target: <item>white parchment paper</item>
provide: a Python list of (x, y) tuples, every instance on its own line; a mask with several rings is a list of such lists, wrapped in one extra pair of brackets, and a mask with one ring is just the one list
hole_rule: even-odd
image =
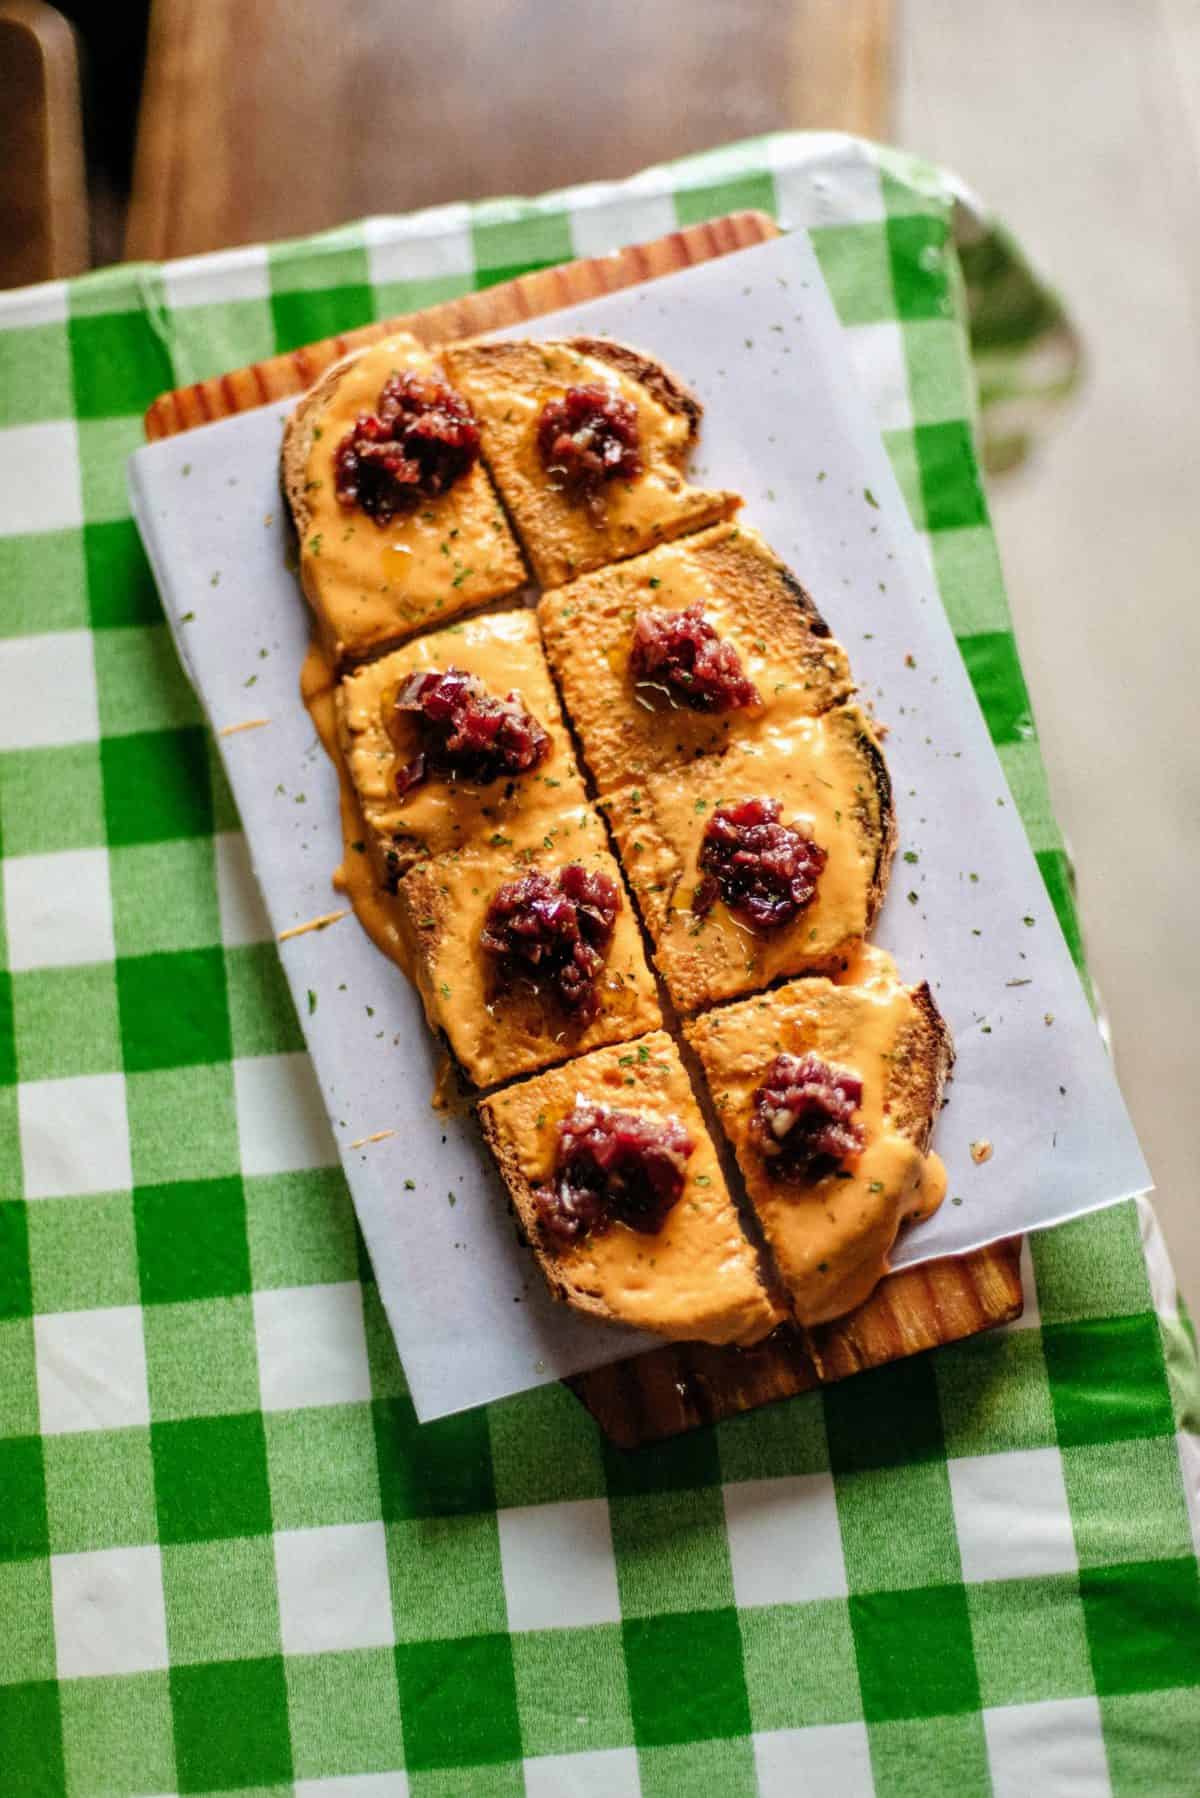
[[(951, 1196), (934, 1219), (901, 1237), (893, 1263), (904, 1266), (1058, 1222), (1149, 1188), (1147, 1169), (880, 438), (848, 361), (841, 331), (806, 234), (801, 233), (541, 319), (504, 335), (613, 334), (672, 365), (697, 391), (707, 409), (694, 474), (746, 495), (746, 514), (794, 569), (848, 649), (859, 682), (891, 729), (885, 746), (900, 815), (901, 849), (877, 935), (910, 981), (928, 977), (955, 1035), (959, 1061), (935, 1141), (948, 1166)], [(282, 959), (418, 1413), (428, 1420), (623, 1356), (650, 1339), (588, 1323), (550, 1302), (527, 1254), (516, 1243), (500, 1186), (468, 1116), (431, 1111), (436, 1056), (414, 992), (349, 919), (281, 944)], [(214, 729), (265, 716), (269, 725), (218, 739), (274, 931), (339, 907), (329, 878), (341, 855), (336, 781), (298, 697), (298, 680), (308, 638), (308, 615), (286, 560), (276, 461), (287, 402), (142, 448), (130, 460), (131, 499), (182, 659)], [(986, 1137), (993, 1157), (976, 1165), (969, 1145)], [(385, 1129), (397, 1134), (355, 1149), (354, 1142)]]

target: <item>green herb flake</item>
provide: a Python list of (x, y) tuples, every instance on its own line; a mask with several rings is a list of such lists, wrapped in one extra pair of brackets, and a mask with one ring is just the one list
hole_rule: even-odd
[(317, 1008), (318, 999), (317, 994), (313, 989), (308, 989), (307, 994), (307, 1002), (308, 1012), (310, 1016), (314, 1014)]
[(413, 1191), (416, 1189), (415, 1182), (411, 1179), (405, 1179), (403, 1184), (406, 1191)]
[(872, 491), (869, 487), (864, 487), (863, 492), (863, 496), (868, 505), (875, 509), (879, 509), (879, 503)]
[(311, 555), (317, 557), (321, 554), (323, 539), (323, 533), (316, 533), (308, 541), (308, 548)]
[(910, 864), (916, 864), (919, 860), (919, 856), (918, 852), (911, 850), (906, 850), (903, 857), (904, 861)]

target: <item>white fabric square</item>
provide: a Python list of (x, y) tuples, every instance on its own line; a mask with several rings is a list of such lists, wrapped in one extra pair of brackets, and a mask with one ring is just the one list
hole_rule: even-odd
[[(0, 691), (5, 696), (0, 711), (0, 750), (38, 748), (98, 739), (99, 715), (91, 631), (81, 630), (0, 640)], [(0, 462), (0, 509), (3, 505), (4, 469)], [(17, 527), (4, 525), (0, 516), (0, 531)], [(6, 433), (0, 432), (0, 446)]]
[(360, 1286), (357, 1281), (255, 1292), (253, 1298), (262, 1409), (266, 1411), (295, 1409), (309, 1406), (370, 1400), (371, 1392)]
[(865, 1724), (855, 1722), (757, 1734), (752, 1737), (760, 1798), (874, 1798), (875, 1788), (871, 1770), (868, 1733)]
[(10, 966), (14, 972), (46, 967), (59, 967), (111, 960), (115, 954), (107, 850), (100, 848), (8, 858), (4, 861), (5, 916)]
[(408, 1798), (409, 1784), (406, 1772), (398, 1771), (296, 1780), (294, 1787), (296, 1798)]
[(428, 210), (400, 224), (394, 219), (378, 218), (367, 221), (364, 228), (369, 278), (372, 285), (470, 275), (475, 270), (469, 207), (458, 204)]
[(18, 1112), (26, 1199), (37, 1199), (130, 1189), (132, 1178), (124, 1075), (104, 1074), (23, 1083), (18, 1086)]
[(66, 281), (57, 281), (0, 293), (0, 328), (12, 329), (66, 322), (68, 314), (68, 290)]
[(265, 247), (255, 246), (220, 253), (182, 258), (166, 263), (161, 270), (167, 305), (176, 308), (269, 298), (270, 288), (268, 261)]
[(738, 1606), (788, 1603), (847, 1596), (848, 1589), (833, 1479), (828, 1472), (740, 1482), (723, 1487), (735, 1597)]
[(242, 1164), (246, 1175), (270, 1174), (336, 1164), (337, 1153), (311, 1062), (306, 1052), (234, 1060), (234, 1080)]
[(270, 940), (274, 935), (252, 867), (247, 838), (240, 831), (219, 834), (213, 837), (222, 943), (228, 947), (238, 947)]
[(968, 1582), (1073, 1572), (1078, 1565), (1059, 1449), (1050, 1447), (951, 1459), (948, 1469), (964, 1578)]
[(283, 1651), (288, 1654), (315, 1653), (392, 1645), (394, 1639), (385, 1531), (382, 1522), (375, 1522), (278, 1532), (274, 1541)]
[(610, 1749), (527, 1759), (524, 1764), (526, 1798), (640, 1798), (641, 1788), (636, 1749), (631, 1748)]
[(854, 139), (836, 131), (827, 133), (783, 134), (768, 140), (767, 158), (773, 172), (778, 216), (785, 228), (875, 223), (884, 221), (886, 213), (880, 173), (870, 154)]
[(881, 431), (912, 429), (913, 418), (902, 327), (898, 323), (886, 321), (856, 326), (845, 331), (843, 339), (858, 383)]
[(638, 182), (624, 183), (611, 189), (609, 197), (601, 198), (587, 189), (580, 190), (583, 204), (569, 214), (573, 250), (581, 257), (606, 254), (623, 245), (648, 242), (675, 231), (678, 223), (668, 179), (659, 171), (650, 170), (640, 179), (645, 191), (638, 192)]
[(52, 1434), (145, 1425), (149, 1422), (149, 1404), (141, 1307), (133, 1306), (37, 1315), (33, 1318), (41, 1431)]
[[(76, 425), (70, 420), (31, 423), (0, 430), (0, 534), (32, 533), (77, 527), (83, 523), (81, 478)], [(53, 667), (52, 663), (44, 676), (49, 680)]]
[(1093, 1696), (983, 1710), (983, 1720), (995, 1798), (1029, 1798), (1030, 1793), (1051, 1795), (1055, 1798), (1105, 1798), (1111, 1791), (1098, 1702)]
[(516, 1631), (620, 1622), (621, 1614), (607, 1500), (596, 1499), (503, 1509), (496, 1514), (510, 1630)]
[(155, 1545), (51, 1556), (52, 1594), (58, 1677), (121, 1675), (164, 1669), (168, 1664), (166, 1628), (160, 1549)]

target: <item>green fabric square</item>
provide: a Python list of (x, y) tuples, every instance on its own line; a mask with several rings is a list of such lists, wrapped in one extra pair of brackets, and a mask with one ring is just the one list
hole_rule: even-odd
[(374, 315), (374, 304), (371, 289), (365, 282), (359, 284), (335, 287), (322, 291), (285, 291), (272, 293), (270, 303), (276, 350), (283, 353), (332, 335), (344, 333), (371, 321)]
[(74, 410), (81, 419), (110, 418), (145, 409), (160, 393), (174, 386), (174, 370), (157, 321), (146, 311), (117, 311), (69, 318), (68, 327), (74, 390)]
[(882, 222), (825, 226), (813, 229), (810, 234), (814, 251), (841, 324), (848, 326), (891, 320), (894, 316), (891, 264), (885, 226)]
[[(253, 1314), (249, 1295), (176, 1304), (148, 1305), (143, 1315), (151, 1415), (156, 1421), (179, 1418), (210, 1418), (220, 1423), (222, 1413), (248, 1412), (259, 1405), (258, 1369)], [(260, 1468), (265, 1482), (265, 1457)], [(259, 1469), (255, 1450), (255, 1473)]]
[(181, 729), (146, 732), (102, 740), (101, 747), (106, 832), (111, 846), (209, 834), (214, 828), (212, 793), (205, 732), (196, 726)]
[(125, 1066), (131, 1073), (229, 1060), (232, 1050), (222, 951), (212, 948), (122, 958), (117, 961), (117, 979)]
[(396, 1640), (404, 1642), (451, 1638), (505, 1631), (507, 1622), (497, 1523), (494, 1514), (478, 1513), (464, 1516), (414, 1519), (386, 1525), (387, 1549)]
[(23, 1081), (120, 1071), (122, 1064), (116, 984), (111, 963), (36, 969), (11, 976), (14, 1035), (18, 1068)]
[(487, 1414), (498, 1506), (513, 1507), (604, 1496), (606, 1489), (600, 1433), (593, 1419), (565, 1385), (555, 1382), (488, 1407)]
[(574, 256), (569, 217), (561, 211), (534, 210), (518, 202), (498, 205), (499, 216), (476, 218), (472, 225), (472, 248), (479, 286), (484, 287), (518, 274), (570, 260)]
[(65, 1790), (59, 1696), (59, 1687), (51, 1681), (0, 1685), (0, 1741), (3, 1745), (4, 1773), (10, 1790), (24, 1798), (61, 1798)]
[(716, 1428), (721, 1477), (725, 1482), (827, 1472), (829, 1464), (822, 1401), (818, 1391), (727, 1419)]
[(113, 848), (109, 858), (115, 944), (119, 957), (210, 946), (221, 939), (213, 842), (207, 835)]
[(240, 1180), (232, 1178), (139, 1188), (134, 1195), (141, 1299), (148, 1305), (222, 1296), (249, 1292), (251, 1284), (245, 1201)]
[(126, 478), (126, 467), (129, 456), (144, 443), (143, 414), (138, 410), (129, 416), (103, 419), (79, 419), (77, 429), (84, 517), (91, 523), (101, 523), (128, 518), (130, 510)]
[[(0, 637), (12, 637), (83, 628), (89, 623), (83, 561), (82, 533), (74, 529), (30, 535), (20, 534), (0, 536), (0, 593), (5, 597), (0, 613)], [(0, 330), (0, 356), (7, 335)]]
[(511, 1643), (523, 1743), (526, 1756), (579, 1752), (625, 1745), (632, 1740), (632, 1724), (620, 1625), (608, 1624), (582, 1628), (567, 1628), (513, 1634)]
[(0, 1633), (0, 1686), (25, 1681), (53, 1679), (56, 1673), (52, 1600), (49, 1559), (37, 1558), (28, 1560), (0, 1562), (0, 1616), (3, 1620), (3, 1629)]
[(265, 1414), (264, 1419), (272, 1513), (275, 1530), (309, 1528), (377, 1520), (381, 1513), (373, 1419), (369, 1403), (322, 1406)]
[(959, 420), (914, 427), (913, 437), (920, 469), (926, 528), (933, 532), (981, 525), (987, 523), (987, 511), (968, 424)]
[(522, 1751), (510, 1641), (506, 1633), (399, 1645), (395, 1652), (407, 1767), (414, 1770), (447, 1766), (472, 1766), (520, 1759)]
[(302, 1051), (305, 1043), (275, 944), (269, 941), (225, 950), (225, 961), (233, 1052), (238, 1057)]
[(837, 1474), (942, 1459), (944, 1450), (933, 1357), (924, 1356), (905, 1359), (824, 1389), (823, 1396), (830, 1465)]
[(719, 1482), (720, 1470), (716, 1434), (712, 1428), (691, 1431), (634, 1451), (619, 1450), (602, 1438), (607, 1485), (611, 1494), (629, 1496), (713, 1486)]
[(34, 1436), (39, 1428), (39, 1418), (36, 1379), (36, 1361), (32, 1319), (27, 1317), (0, 1322), (0, 1365), (4, 1370), (4, 1378), (0, 1382), (0, 1454), (4, 1438)]
[(365, 1280), (361, 1271), (358, 1277), (362, 1280), (364, 1324), (371, 1389), (374, 1398), (408, 1397), (408, 1387), (399, 1358), (394, 1337), (374, 1280)]
[(270, 1658), (171, 1668), (170, 1686), (180, 1793), (209, 1793), (224, 1789), (261, 1787), (291, 1780), (292, 1772), (286, 1684), (282, 1659)]
[(160, 1531), (163, 1543), (225, 1539), (271, 1532), (271, 1523), (264, 1434), (261, 1414), (257, 1413), (170, 1421), (152, 1425), (151, 1436)]
[(737, 1738), (644, 1748), (639, 1754), (640, 1798), (678, 1798), (678, 1794), (709, 1792), (724, 1798), (758, 1798), (759, 1789), (752, 1742)]
[(916, 213), (887, 219), (886, 228), (896, 313), (902, 321), (948, 317), (952, 310), (949, 281), (950, 252), (947, 248), (948, 227), (944, 218), (928, 213)]
[(1030, 700), (1013, 636), (1009, 630), (959, 638), (959, 646), (993, 741), (999, 743), (1032, 738), (1035, 734)]
[(244, 1660), (276, 1654), (280, 1648), (280, 1629), (274, 1555), (271, 1539), (259, 1536), (233, 1540), (167, 1545), (162, 1549), (162, 1572), (169, 1652), (172, 1665), (228, 1660)]
[(1113, 1798), (1164, 1798), (1187, 1789), (1179, 1782), (1200, 1765), (1200, 1706), (1193, 1688), (1102, 1698), (1100, 1708), (1106, 1755)]
[(933, 423), (969, 415), (972, 407), (973, 377), (959, 319), (941, 317), (936, 319), (911, 320), (904, 325), (903, 338), (913, 417), (923, 423)]
[(932, 1791), (953, 1794), (953, 1798), (992, 1798), (993, 1789), (982, 1717), (976, 1714), (874, 1723), (869, 1732), (872, 1771), (876, 1798), (923, 1798)]
[(46, 1555), (49, 1551), (48, 1526), (42, 1444), (38, 1436), (0, 1438), (0, 1492), (6, 1496), (0, 1508), (0, 1562)]
[(232, 1070), (227, 1064), (203, 1068), (171, 1069), (156, 1073), (126, 1076), (126, 1095), (134, 1182), (138, 1185), (154, 1185), (176, 1180), (218, 1177), (239, 1172), (240, 1165)]
[(1042, 1338), (1059, 1441), (1063, 1447), (1172, 1434), (1174, 1423), (1156, 1316), (1150, 1311), (1139, 1315), (1042, 1326)]
[(1037, 851), (1035, 858), (1069, 951), (1077, 969), (1089, 1001), (1095, 1010), (1095, 1001), (1085, 963), (1081, 924), (1076, 906), (1074, 870), (1064, 850)]
[(199, 724), (202, 717), (199, 701), (185, 675), (165, 622), (97, 632), (93, 640), (101, 729), (108, 737), (165, 730), (188, 724)]
[(453, 274), (416, 279), (376, 283), (373, 290), (375, 314), (380, 317), (402, 317), (461, 296), (472, 291), (475, 284), (470, 274)]
[[(978, 633), (1011, 630), (1011, 621), (995, 537), (987, 525), (979, 525), (938, 532), (929, 539), (939, 591), (953, 631), (960, 637)], [(923, 518), (923, 499), (920, 509)]]
[(750, 1735), (751, 1724), (737, 1612), (731, 1608), (626, 1620), (622, 1626), (633, 1721), (638, 1747)]
[[(480, 1776), (473, 1767), (445, 1767), (433, 1769), (416, 1769), (409, 1775), (408, 1790), (409, 1798), (478, 1798)], [(486, 1798), (527, 1798), (523, 1762), (517, 1761), (488, 1763), (486, 1774)]]
[[(18, 1056), (13, 984), (13, 977), (5, 970), (0, 970), (0, 1087), (12, 1089), (18, 1080)], [(2, 914), (0, 914), (0, 952), (3, 948), (4, 935)]]
[(612, 1535), (622, 1613), (625, 1618), (733, 1606), (734, 1593), (721, 1488), (714, 1488), (611, 1498), (610, 1507)]
[(965, 1592), (961, 1585), (944, 1585), (909, 1591), (852, 1595), (849, 1602), (865, 1716), (868, 1722), (959, 1714), (979, 1708), (980, 1699)]
[(412, 1402), (406, 1397), (377, 1401), (373, 1404), (383, 1519), (390, 1522), (407, 1518), (458, 1515), (495, 1509), (495, 1496), (485, 1414), (476, 1409), (423, 1425), (418, 1424)]
[(681, 228), (741, 210), (761, 210), (773, 216), (777, 209), (775, 186), (771, 172), (765, 170), (748, 170), (705, 186), (676, 189), (674, 196), (676, 218)]
[(207, 739), (207, 748), (212, 803), (213, 833), (241, 832), (241, 821), (221, 760), (216, 740), (209, 735)]
[(63, 323), (55, 322), (0, 329), (0, 391), (4, 398), (4, 424), (6, 428), (69, 418), (73, 415), (71, 368), (67, 329)]
[(958, 1457), (1009, 1450), (1053, 1446), (1057, 1440), (1039, 1330), (1023, 1329), (985, 1335), (948, 1347), (934, 1357), (948, 1455)]
[(164, 299), (160, 271), (157, 265), (149, 263), (123, 263), (92, 271), (72, 281), (68, 291), (71, 317), (76, 318), (125, 312), (137, 313), (150, 304), (161, 311)]
[(1072, 1574), (971, 1583), (966, 1589), (982, 1704), (989, 1707), (1091, 1695), (1094, 1688), (1077, 1577)]
[(168, 1675), (163, 1671), (113, 1677), (89, 1677), (65, 1681), (60, 1688), (68, 1791), (73, 1794), (133, 1798), (133, 1794), (164, 1793), (176, 1790), (176, 1772)]
[(44, 1439), (44, 1458), (51, 1553), (67, 1554), (125, 1545), (147, 1545), (157, 1541), (157, 1521), (149, 1431), (146, 1427), (56, 1434)]
[(333, 1777), (375, 1772), (390, 1772), (403, 1766), (404, 1757), (394, 1654), (387, 1648), (288, 1657), (285, 1661), (295, 1778)]
[(920, 532), (926, 529), (925, 508), (920, 465), (915, 437), (912, 430), (892, 429), (881, 434), (891, 465), (915, 528)]
[(138, 1304), (139, 1292), (132, 1209), (128, 1193), (39, 1201), (30, 1207), (28, 1221), (33, 1294), (37, 1311), (47, 1313)]
[(23, 1190), (23, 1163), (18, 1124), (17, 1090), (14, 1085), (0, 1084), (0, 1193), (15, 1193)]
[(748, 1608), (739, 1613), (743, 1646), (745, 1677), (754, 1729), (758, 1732), (857, 1721), (863, 1716), (848, 1604), (844, 1599), (829, 1599), (786, 1605)]
[(934, 1461), (837, 1476), (837, 1503), (849, 1590), (863, 1592), (945, 1585), (959, 1581), (962, 1575), (946, 1462)]
[(276, 1175), (248, 1177), (245, 1181), (246, 1226), (254, 1287), (261, 1290), (344, 1281), (356, 1277), (356, 1254), (353, 1210), (341, 1168), (323, 1168)]
[(262, 299), (246, 298), (211, 304), (175, 308), (172, 313), (172, 354), (178, 384), (193, 384), (271, 356), (276, 351), (274, 325), (269, 299)]
[(1097, 1693), (1103, 1696), (1181, 1686), (1200, 1687), (1200, 1573), (1193, 1553), (1184, 1558), (1081, 1570), (1079, 1584)]
[(32, 1312), (32, 1294), (27, 1214), (25, 1203), (4, 1199), (0, 1204), (0, 1320), (29, 1317)]
[(99, 744), (82, 743), (72, 745), (0, 753), (0, 835), (6, 855), (47, 854), (59, 850), (103, 846), (106, 839)]
[(154, 580), (134, 520), (124, 518), (104, 523), (89, 523), (84, 526), (83, 541), (88, 615), (93, 629), (161, 624), (163, 614)]
[(1153, 1307), (1136, 1203), (1129, 1201), (1032, 1235), (1030, 1241), (1038, 1289), (1040, 1315), (1044, 1323), (1057, 1324), (1090, 1318), (1111, 1319), (1151, 1311)]
[[(1081, 1567), (1110, 1565), (1135, 1559), (1174, 1559), (1191, 1554), (1193, 1545), (1182, 1479), (1178, 1445), (1173, 1435), (1063, 1449), (1061, 1457), (1077, 1553)], [(1135, 1506), (1129, 1503), (1130, 1494), (1137, 1494)]]

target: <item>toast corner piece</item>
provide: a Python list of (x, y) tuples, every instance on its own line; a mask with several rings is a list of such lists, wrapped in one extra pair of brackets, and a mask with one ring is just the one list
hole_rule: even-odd
[[(751, 1346), (789, 1318), (762, 1283), (756, 1252), (744, 1234), (676, 1046), (659, 1030), (635, 1042), (606, 1048), (479, 1102), (477, 1109), (484, 1137), (495, 1159), (524, 1240), (528, 1243), (554, 1296), (588, 1317), (643, 1330), (670, 1340), (700, 1340), (719, 1345)], [(678, 1119), (692, 1140), (682, 1191), (656, 1234), (639, 1231), (619, 1223), (558, 1248), (543, 1233), (536, 1193), (553, 1179), (559, 1124), (579, 1099), (653, 1117)]]
[[(444, 355), (453, 379), (469, 399), (482, 424), (485, 459), (542, 588), (557, 587), (590, 570), (634, 556), (670, 540), (729, 518), (742, 504), (739, 494), (692, 487), (682, 472), (699, 427), (701, 405), (679, 379), (642, 352), (603, 339), (579, 338), (538, 342), (450, 345)], [(543, 407), (578, 387), (601, 388), (633, 406), (638, 417), (640, 474), (605, 481), (593, 507), (571, 494), (544, 464), (536, 442)]]

